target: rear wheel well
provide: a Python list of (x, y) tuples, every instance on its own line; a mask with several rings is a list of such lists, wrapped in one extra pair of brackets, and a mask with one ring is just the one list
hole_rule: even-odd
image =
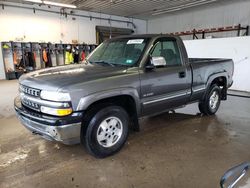
[(227, 99), (227, 81), (226, 77), (221, 76), (223, 77), (218, 77), (213, 80), (210, 85), (211, 86), (215, 84), (220, 87), (221, 91), (221, 96), (222, 98), (220, 99), (225, 100)]
[(139, 131), (139, 127), (137, 110), (135, 101), (132, 96), (126, 95), (119, 95), (121, 96), (116, 96), (103, 99), (97, 101), (93, 103), (88, 107), (86, 111), (87, 117), (85, 121), (88, 121), (90, 117), (88, 117), (89, 116), (90, 116), (94, 113), (95, 113), (102, 108), (112, 105), (120, 106), (128, 113), (133, 126), (132, 128), (137, 131)]

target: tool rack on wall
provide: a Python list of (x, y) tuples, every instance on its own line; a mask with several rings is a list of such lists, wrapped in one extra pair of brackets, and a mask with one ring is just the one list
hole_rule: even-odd
[(236, 32), (237, 36), (249, 36), (249, 26), (244, 27), (240, 24), (236, 26), (219, 27), (217, 28), (198, 29), (193, 29), (192, 31), (188, 31), (180, 32), (170, 33), (171, 35), (182, 36), (188, 36), (192, 35), (193, 37), (193, 39), (197, 39), (201, 38), (204, 39), (206, 38), (206, 34), (216, 33), (229, 32)]
[[(71, 49), (76, 48), (79, 54), (79, 59), (74, 63), (81, 63), (84, 59), (81, 58), (81, 54), (84, 53), (84, 58), (98, 46), (94, 44), (55, 44), (49, 43), (27, 42), (15, 42), (9, 41), (11, 42), (1, 42), (1, 48), (3, 56), (3, 62), (5, 71), (6, 79), (10, 80), (13, 79), (17, 79), (24, 73), (31, 72), (31, 71), (43, 69), (49, 67), (53, 67), (65, 65), (65, 54), (67, 46), (71, 45)], [(44, 53), (49, 54), (49, 62), (45, 62)]]

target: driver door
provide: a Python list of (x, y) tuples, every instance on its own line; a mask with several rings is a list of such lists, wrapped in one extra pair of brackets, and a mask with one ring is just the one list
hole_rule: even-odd
[(155, 43), (150, 53), (151, 57), (164, 57), (167, 65), (156, 67), (151, 70), (144, 69), (140, 71), (141, 83), (141, 94), (143, 114), (147, 115), (156, 113), (170, 109), (186, 104), (190, 96), (191, 80), (191, 76), (187, 74), (190, 72), (182, 60), (180, 51), (178, 47), (178, 44), (175, 38), (159, 38)]

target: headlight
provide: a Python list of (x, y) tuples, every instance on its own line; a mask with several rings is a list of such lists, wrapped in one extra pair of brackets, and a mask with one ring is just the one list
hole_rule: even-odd
[(66, 116), (71, 114), (72, 112), (72, 108), (58, 109), (49, 107), (41, 106), (41, 112), (46, 114), (58, 116)]
[(51, 92), (53, 91), (41, 91), (40, 96), (42, 99), (54, 101), (70, 101), (71, 99), (69, 93)]

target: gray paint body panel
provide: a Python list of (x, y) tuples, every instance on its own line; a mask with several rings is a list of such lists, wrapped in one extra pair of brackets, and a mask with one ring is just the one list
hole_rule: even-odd
[[(27, 86), (43, 90), (65, 92), (69, 92), (71, 96), (73, 111), (83, 111), (87, 109), (89, 105), (101, 99), (123, 95), (130, 95), (135, 101), (138, 115), (141, 116), (162, 111), (184, 105), (200, 99), (204, 96), (206, 89), (214, 78), (220, 76), (224, 76), (227, 80), (228, 87), (232, 84), (233, 62), (229, 59), (189, 59), (182, 40), (178, 37), (167, 35), (139, 35), (137, 36), (124, 36), (128, 38), (141, 38), (145, 37), (150, 39), (147, 45), (144, 53), (140, 59), (137, 67), (128, 68), (124, 67), (116, 67), (96, 65), (77, 65), (63, 66), (36, 71), (25, 75), (20, 78), (20, 83)], [(144, 68), (147, 63), (149, 58), (149, 53), (155, 42), (162, 37), (169, 38), (176, 40), (179, 47), (183, 65), (180, 67), (157, 69), (149, 71)], [(180, 71), (186, 72), (186, 77), (181, 79), (177, 76)]]

